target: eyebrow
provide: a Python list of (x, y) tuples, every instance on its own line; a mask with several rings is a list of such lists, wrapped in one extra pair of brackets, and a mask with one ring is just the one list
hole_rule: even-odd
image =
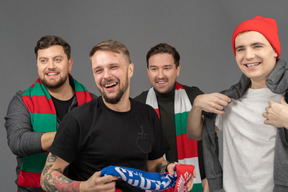
[[(265, 45), (265, 44), (260, 42), (256, 42), (254, 43), (253, 43), (249, 46), (261, 45)], [(242, 45), (239, 46), (235, 47), (235, 50), (246, 47)]]
[[(170, 67), (174, 65), (172, 64), (167, 64), (162, 67)], [(157, 67), (159, 66), (153, 65), (149, 65), (149, 69), (151, 67)]]
[[(54, 56), (53, 59), (59, 57), (63, 58), (63, 56), (61, 55), (56, 55), (58, 56)], [(44, 57), (39, 57), (39, 59), (47, 59), (49, 57), (46, 57), (42, 56)]]

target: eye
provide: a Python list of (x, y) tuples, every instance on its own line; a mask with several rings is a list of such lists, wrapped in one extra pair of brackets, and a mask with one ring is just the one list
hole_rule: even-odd
[(98, 70), (94, 70), (94, 73), (99, 74), (104, 70), (101, 69), (96, 69)]
[(236, 49), (236, 52), (240, 52), (246, 50), (243, 48), (240, 48)]
[(47, 63), (47, 59), (40, 59), (40, 62), (43, 63)]
[(170, 67), (165, 67), (164, 70), (170, 70), (172, 68)]
[(255, 45), (254, 48), (262, 48), (264, 46), (259, 45)]
[(150, 68), (151, 71), (157, 71), (157, 68)]
[(55, 62), (60, 63), (62, 60), (62, 58), (55, 58)]

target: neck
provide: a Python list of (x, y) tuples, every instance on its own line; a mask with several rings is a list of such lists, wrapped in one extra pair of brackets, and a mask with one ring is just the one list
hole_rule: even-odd
[(69, 79), (67, 79), (67, 81), (60, 87), (56, 89), (49, 89), (47, 88), (48, 91), (50, 95), (59, 100), (66, 101), (72, 98), (75, 93), (74, 89), (72, 87), (69, 82)]
[(256, 89), (267, 88), (266, 81), (266, 79), (260, 82), (256, 82), (251, 79), (251, 89)]
[(102, 97), (103, 102), (104, 102), (107, 107), (114, 111), (121, 112), (128, 112), (131, 108), (131, 103), (129, 98), (129, 94), (128, 96), (124, 95), (123, 95), (121, 99), (118, 103), (114, 104), (113, 104), (106, 102), (104, 98)]

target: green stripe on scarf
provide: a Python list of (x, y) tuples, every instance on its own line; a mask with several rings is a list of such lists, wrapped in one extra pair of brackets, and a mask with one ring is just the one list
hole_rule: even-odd
[[(42, 84), (40, 80), (38, 79), (35, 83), (35, 84), (28, 88), (23, 94), (23, 96), (43, 96), (47, 97), (48, 101), (51, 97), (49, 93), (45, 87)], [(44, 88), (43, 90), (43, 86)]]
[[(33, 131), (36, 132), (51, 132), (56, 131), (56, 124), (57, 120), (56, 115), (52, 114), (48, 114), (34, 113), (30, 113), (31, 121), (33, 127)], [(44, 122), (45, 120), (45, 124), (43, 124), (43, 120)], [(39, 121), (40, 118), (42, 121)]]
[(175, 122), (176, 130), (176, 136), (184, 134), (186, 134), (187, 121), (189, 113), (190, 112), (185, 112), (181, 113), (175, 114), (175, 120), (176, 124)]
[(41, 173), (45, 164), (45, 161), (39, 161), (39, 159), (46, 159), (48, 155), (48, 153), (40, 153), (29, 156), (26, 156), (25, 159), (26, 159), (26, 163), (21, 165), (21, 169), (24, 171), (28, 172), (32, 172)]
[[(52, 132), (56, 131), (57, 127), (57, 117), (55, 107), (50, 95), (46, 88), (42, 83), (40, 79), (36, 79), (38, 80), (22, 94), (23, 101), (29, 111), (31, 120), (32, 127), (34, 132)], [(22, 187), (33, 187), (40, 188), (40, 174), (44, 167), (48, 153), (46, 152), (23, 157), (20, 173), (18, 179), (18, 185)], [(80, 105), (93, 99), (84, 86), (78, 82), (69, 74), (69, 78), (74, 82), (75, 88), (75, 92), (78, 103)]]

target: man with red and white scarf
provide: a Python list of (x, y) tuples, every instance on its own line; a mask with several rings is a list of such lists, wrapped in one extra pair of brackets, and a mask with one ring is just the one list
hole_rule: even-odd
[(16, 182), (19, 192), (30, 191), (42, 191), (40, 184), (40, 176), (45, 164), (49, 149), (53, 141), (59, 124), (66, 113), (80, 105), (90, 101), (94, 95), (89, 93), (86, 88), (72, 77), (69, 73), (72, 69), (71, 46), (61, 38), (56, 36), (43, 36), (37, 43), (35, 49), (39, 79), (25, 91), (18, 91), (11, 101), (8, 108), (5, 125), (7, 132), (8, 144), (11, 150), (17, 157), (17, 169), (16, 167), (17, 178)]
[[(170, 150), (165, 153), (165, 158), (171, 162), (178, 162), (182, 164), (191, 164), (195, 166), (196, 176), (192, 191), (195, 192), (202, 191), (201, 178), (205, 178), (202, 150), (201, 142), (194, 141), (189, 139), (186, 134), (186, 129), (187, 117), (196, 96), (203, 93), (199, 88), (194, 86), (191, 87), (179, 84), (176, 80), (180, 73), (180, 55), (176, 49), (166, 43), (160, 43), (149, 50), (146, 56), (147, 70), (150, 83), (153, 87), (148, 90), (143, 92), (138, 96), (135, 99), (143, 103), (145, 103), (153, 107), (159, 116), (162, 128), (170, 146)], [(203, 190), (208, 189), (206, 179), (203, 179)]]

